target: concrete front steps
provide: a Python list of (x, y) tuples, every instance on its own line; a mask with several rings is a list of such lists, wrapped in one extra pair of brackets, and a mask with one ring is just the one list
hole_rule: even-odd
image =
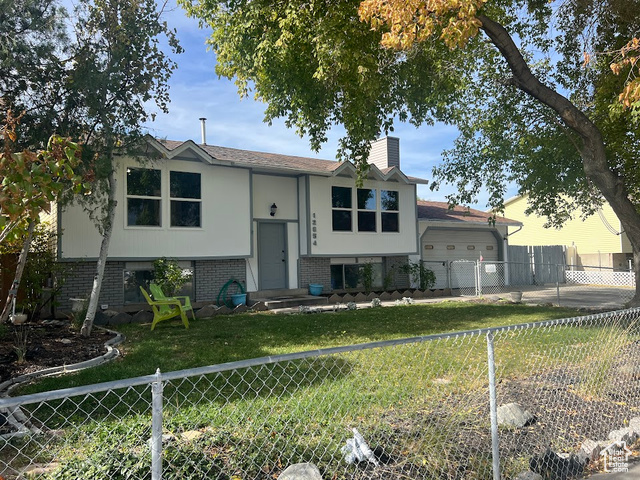
[(303, 305), (305, 306), (328, 305), (328, 298), (323, 296), (315, 296), (309, 295), (307, 289), (288, 289), (264, 290), (252, 292), (248, 292), (247, 301), (248, 306), (257, 302), (263, 302), (269, 310), (295, 307)]

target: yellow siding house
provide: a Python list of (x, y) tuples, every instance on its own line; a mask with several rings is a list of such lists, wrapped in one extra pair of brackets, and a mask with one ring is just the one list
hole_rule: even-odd
[(580, 218), (579, 212), (560, 229), (543, 227), (548, 219), (535, 215), (527, 215), (523, 212), (528, 208), (528, 196), (517, 196), (505, 201), (505, 216), (523, 223), (523, 228), (519, 231), (510, 232), (509, 245), (528, 245), (532, 246), (549, 245), (562, 245), (566, 247), (566, 260), (569, 265), (583, 266), (608, 267), (618, 269), (628, 269), (632, 253), (629, 241), (623, 230), (619, 220), (607, 202), (600, 211), (584, 220)]

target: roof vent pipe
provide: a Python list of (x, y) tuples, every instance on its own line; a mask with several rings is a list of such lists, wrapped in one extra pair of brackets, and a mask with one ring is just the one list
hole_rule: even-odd
[(201, 141), (202, 145), (206, 145), (206, 118), (204, 117), (199, 118), (199, 119), (201, 123)]

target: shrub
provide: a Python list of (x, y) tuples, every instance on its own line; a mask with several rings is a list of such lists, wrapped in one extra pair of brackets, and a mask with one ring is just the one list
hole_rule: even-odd
[(153, 261), (154, 272), (153, 270), (154, 282), (159, 285), (167, 296), (173, 296), (191, 279), (192, 273), (181, 268), (176, 260), (163, 257)]

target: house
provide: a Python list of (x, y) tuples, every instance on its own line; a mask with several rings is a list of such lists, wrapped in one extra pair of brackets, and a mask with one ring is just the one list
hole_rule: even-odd
[(629, 269), (632, 253), (631, 245), (617, 217), (608, 203), (605, 203), (597, 213), (583, 220), (578, 212), (560, 228), (544, 228), (547, 218), (534, 215), (528, 215), (524, 213), (528, 206), (528, 196), (517, 196), (505, 201), (505, 216), (521, 221), (524, 225), (521, 231), (510, 239), (512, 245), (528, 245), (532, 246), (547, 245), (562, 245), (566, 247), (566, 263), (580, 269), (586, 266), (611, 268), (625, 270)]
[[(308, 287), (310, 283), (323, 284), (325, 291), (346, 289), (358, 285), (358, 265), (373, 263), (376, 284), (380, 285), (386, 272), (418, 252), (418, 225), (416, 213), (416, 185), (427, 181), (406, 176), (400, 169), (399, 140), (389, 136), (373, 143), (370, 158), (371, 166), (361, 187), (356, 186), (357, 172), (352, 163), (331, 161), (236, 149), (184, 141), (165, 141), (147, 137), (149, 148), (162, 159), (141, 161), (122, 156), (117, 166), (117, 203), (114, 226), (99, 304), (115, 309), (142, 302), (138, 286), (151, 278), (152, 262), (161, 256), (177, 259), (182, 267), (194, 273), (188, 292), (197, 303), (215, 302), (223, 285), (233, 278), (243, 284), (248, 292), (281, 291)], [(79, 206), (72, 205), (58, 212), (59, 259), (73, 265), (73, 273), (67, 280), (60, 296), (61, 308), (68, 308), (70, 297), (86, 297), (91, 289), (101, 238), (88, 216)]]
[(476, 261), (481, 259), (486, 262), (503, 262), (508, 260), (509, 227), (513, 227), (512, 232), (522, 227), (522, 222), (498, 216), (494, 222), (490, 222), (490, 214), (479, 210), (458, 206), (452, 208), (445, 202), (417, 201), (417, 210), (419, 229), (420, 254), (416, 257), (411, 257), (412, 261), (423, 260), (426, 266), (436, 274), (436, 288), (459, 287), (451, 277), (450, 262), (461, 260)]

